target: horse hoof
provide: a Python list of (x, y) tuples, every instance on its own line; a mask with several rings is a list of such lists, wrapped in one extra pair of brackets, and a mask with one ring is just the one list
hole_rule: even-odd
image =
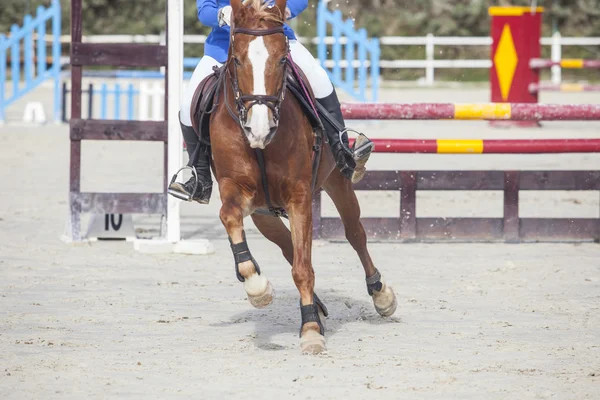
[(303, 354), (320, 354), (326, 352), (326, 344), (325, 337), (318, 332), (313, 330), (307, 330), (302, 336), (300, 340), (301, 349)]
[(262, 308), (266, 307), (272, 303), (275, 297), (275, 291), (271, 283), (268, 282), (267, 288), (263, 294), (258, 296), (254, 296), (248, 295), (248, 298), (251, 304), (256, 308)]
[(250, 303), (256, 308), (263, 308), (271, 304), (275, 297), (275, 291), (271, 283), (262, 275), (255, 274), (250, 277), (245, 279), (244, 286)]
[(392, 288), (383, 283), (383, 287), (381, 291), (373, 291), (373, 301), (375, 308), (379, 315), (383, 317), (388, 317), (394, 314), (396, 310), (397, 306), (397, 300)]

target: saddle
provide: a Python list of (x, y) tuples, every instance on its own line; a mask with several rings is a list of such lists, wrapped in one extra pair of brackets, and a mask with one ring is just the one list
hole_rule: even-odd
[[(220, 88), (224, 84), (225, 70), (226, 66), (214, 67), (214, 72), (201, 81), (194, 93), (191, 104), (192, 125), (200, 140), (207, 145), (210, 145), (209, 129), (210, 117), (219, 104)], [(298, 67), (294, 64), (293, 68), (289, 68), (286, 78), (287, 80), (287, 88), (294, 96), (298, 100), (314, 131), (320, 134), (324, 129), (322, 124), (320, 115), (315, 114), (315, 109), (311, 104), (318, 107), (314, 94), (306, 77)], [(294, 62), (288, 59), (289, 64)], [(302, 87), (301, 80), (306, 91)]]
[(192, 126), (201, 141), (210, 146), (209, 129), (210, 116), (218, 104), (219, 91), (217, 89), (223, 84), (225, 73), (225, 66), (213, 68), (213, 73), (203, 79), (196, 89), (192, 98), (190, 114), (192, 121)]

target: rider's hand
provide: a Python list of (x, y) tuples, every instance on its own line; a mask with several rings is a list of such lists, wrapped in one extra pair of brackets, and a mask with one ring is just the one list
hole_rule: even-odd
[(218, 15), (219, 26), (223, 26), (226, 25), (230, 26), (231, 24), (232, 7), (230, 6), (225, 6), (219, 10), (219, 17)]

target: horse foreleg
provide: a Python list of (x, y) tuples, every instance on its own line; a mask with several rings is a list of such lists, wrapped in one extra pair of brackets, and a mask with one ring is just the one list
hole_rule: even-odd
[(261, 272), (258, 264), (252, 256), (247, 244), (243, 224), (243, 217), (248, 214), (248, 207), (250, 203), (250, 197), (244, 193), (238, 185), (231, 181), (224, 179), (219, 183), (222, 205), (220, 212), (220, 219), (228, 234), (231, 247), (234, 257), (235, 269), (238, 280), (244, 283), (244, 288), (252, 305), (258, 308), (264, 307), (268, 305), (272, 302), (275, 295), (272, 285)]
[(360, 219), (360, 207), (355, 193), (352, 187), (351, 181), (342, 176), (336, 168), (323, 185), (323, 187), (334, 203), (340, 215), (344, 226), (346, 238), (357, 253), (365, 271), (368, 294), (372, 296), (375, 308), (380, 315), (385, 317), (390, 316), (395, 312), (397, 304), (396, 297), (392, 289), (383, 280), (380, 273), (375, 267), (369, 253), (367, 246), (367, 237)]
[(293, 257), (292, 274), (294, 282), (300, 294), (300, 302), (302, 322), (300, 330), (301, 348), (303, 352), (316, 354), (326, 351), (324, 322), (328, 312), (314, 292), (315, 277), (311, 261), (312, 237), (312, 211), (311, 207), (312, 201), (310, 185), (306, 187), (295, 191), (296, 194), (288, 208), (293, 246)]

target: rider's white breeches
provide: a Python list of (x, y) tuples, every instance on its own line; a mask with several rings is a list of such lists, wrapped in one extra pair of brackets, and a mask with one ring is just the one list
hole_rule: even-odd
[(325, 70), (306, 48), (300, 43), (300, 42), (293, 40), (295, 41), (290, 41), (290, 52), (293, 60), (306, 76), (317, 99), (325, 98), (333, 92), (334, 88)]
[[(312, 55), (302, 44), (295, 40), (290, 40), (290, 47), (291, 57), (306, 76), (314, 92), (316, 98), (322, 98), (326, 97), (332, 93), (334, 89), (330, 80), (326, 72)], [(223, 66), (213, 58), (205, 55), (200, 61), (194, 71), (187, 87), (184, 92), (183, 98), (181, 103), (180, 114), (181, 121), (184, 125), (191, 126), (192, 124), (190, 112), (191, 104), (195, 90), (202, 80), (212, 73), (214, 66)]]

